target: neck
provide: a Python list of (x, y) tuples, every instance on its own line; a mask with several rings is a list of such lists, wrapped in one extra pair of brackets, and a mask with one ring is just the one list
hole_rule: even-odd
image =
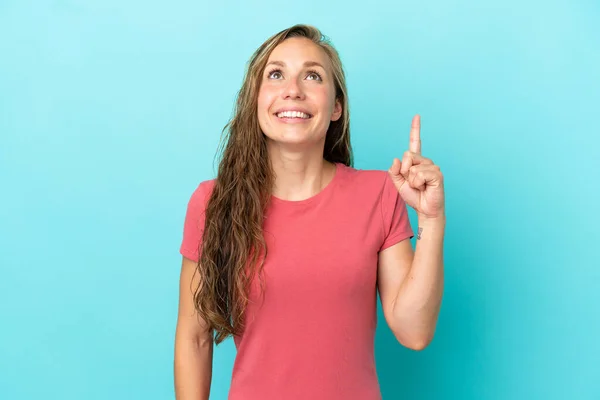
[(295, 201), (300, 201), (312, 197), (318, 193), (331, 182), (335, 173), (335, 165), (327, 161), (322, 157), (322, 148), (320, 152), (316, 152), (288, 153), (280, 151), (270, 151), (269, 155), (273, 169), (275, 173), (275, 182), (272, 194), (276, 197), (284, 200)]

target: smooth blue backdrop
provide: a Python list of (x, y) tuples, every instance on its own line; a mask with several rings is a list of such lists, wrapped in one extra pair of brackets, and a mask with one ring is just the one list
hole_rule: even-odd
[[(199, 181), (214, 177), (213, 159), (220, 133), (228, 119), (249, 56), (268, 36), (297, 22), (313, 23), (334, 40), (347, 70), (351, 107), (351, 129), (357, 169), (385, 169), (407, 149), (410, 121), (415, 112), (422, 115), (423, 154), (442, 166), (447, 189), (446, 290), (436, 336), (429, 348), (417, 353), (397, 344), (381, 317), (375, 350), (384, 399), (600, 399), (600, 264), (598, 257), (600, 66), (600, 4), (596, 1), (369, 1), (243, 2), (75, 0), (0, 1), (0, 399), (173, 399), (172, 365), (180, 260), (178, 250), (187, 199)], [(230, 339), (216, 350), (212, 399), (225, 399), (236, 349)]]

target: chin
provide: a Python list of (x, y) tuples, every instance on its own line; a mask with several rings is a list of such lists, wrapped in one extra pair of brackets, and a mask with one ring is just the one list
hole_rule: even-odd
[(309, 143), (313, 142), (307, 138), (302, 136), (284, 135), (277, 135), (273, 137), (269, 137), (270, 141), (278, 144), (301, 145), (311, 144)]
[[(277, 120), (266, 120), (264, 126), (261, 122), (261, 128), (266, 137), (273, 142), (284, 144), (304, 145), (317, 144), (325, 140), (326, 133), (328, 126), (325, 126), (321, 128), (314, 123), (318, 121), (310, 121), (313, 123), (283, 123)], [(268, 129), (262, 129), (263, 126)]]

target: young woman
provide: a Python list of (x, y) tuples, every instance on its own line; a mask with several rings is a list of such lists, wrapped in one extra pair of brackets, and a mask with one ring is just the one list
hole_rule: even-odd
[[(420, 154), (420, 116), (413, 118), (408, 147), (401, 160), (394, 159), (388, 171), (354, 169), (350, 142), (348, 102), (344, 73), (337, 51), (315, 26), (296, 25), (269, 38), (252, 55), (232, 120), (226, 125), (227, 138), (216, 178), (201, 182), (189, 200), (180, 251), (183, 256), (175, 350), (175, 384), (177, 400), (208, 399), (212, 374), (212, 347), (232, 335), (237, 351), (228, 399), (232, 400), (308, 399), (313, 400), (369, 400), (381, 398), (374, 359), (377, 290), (387, 323), (401, 344), (417, 351), (427, 346), (434, 334), (443, 292), (443, 240), (445, 224), (443, 178), (438, 166)], [(413, 237), (406, 205), (415, 208), (419, 223), (415, 251), (408, 239)]]

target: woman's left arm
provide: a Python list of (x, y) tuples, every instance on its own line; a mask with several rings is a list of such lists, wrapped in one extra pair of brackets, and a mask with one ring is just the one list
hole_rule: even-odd
[(405, 240), (384, 250), (379, 254), (378, 285), (382, 306), (387, 323), (399, 342), (405, 346), (414, 350), (422, 350), (430, 343), (433, 338), (441, 305), (444, 283), (443, 260), (443, 244), (445, 225), (445, 217), (435, 220), (420, 220), (417, 233), (416, 248), (414, 252), (410, 240)]
[(400, 343), (414, 350), (423, 350), (433, 338), (441, 305), (444, 282), (443, 259), (443, 246), (446, 220), (445, 213), (443, 177), (439, 167), (430, 160), (421, 155), (420, 124), (420, 116), (413, 117), (409, 149), (404, 155), (402, 161), (395, 159), (389, 171), (390, 176), (405, 203), (416, 210), (418, 217), (418, 225), (416, 247), (414, 251), (408, 239), (379, 252), (378, 287), (386, 321)]

